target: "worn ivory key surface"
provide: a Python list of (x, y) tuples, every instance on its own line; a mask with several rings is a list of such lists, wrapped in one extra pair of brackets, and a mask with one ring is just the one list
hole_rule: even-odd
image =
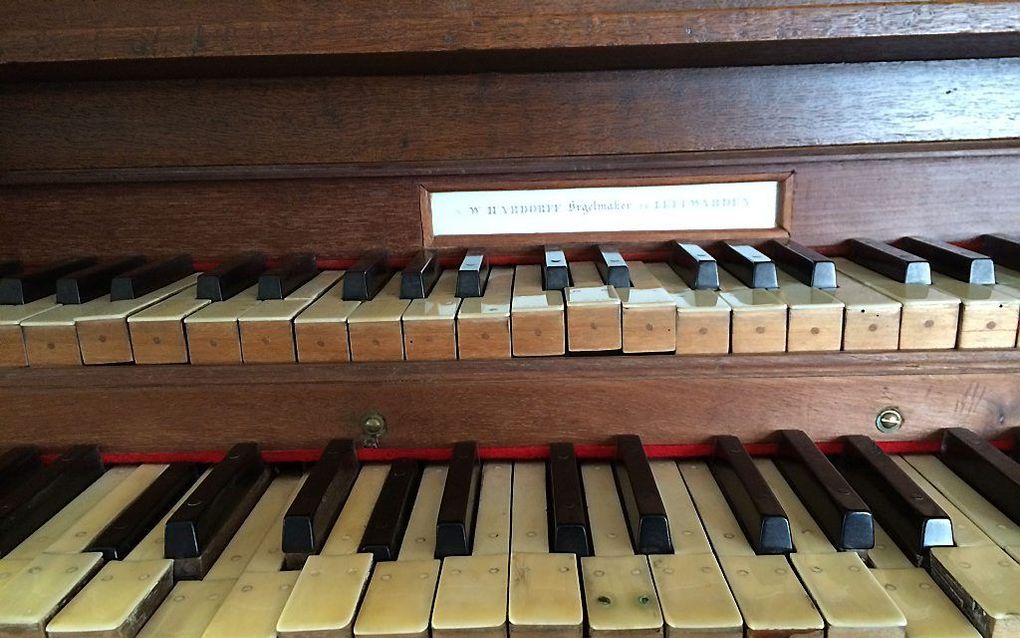
[(952, 349), (956, 344), (960, 305), (958, 298), (927, 285), (898, 283), (866, 268), (842, 258), (835, 258), (834, 262), (844, 279), (850, 277), (902, 304), (899, 348), (904, 350), (915, 349)]
[(684, 462), (677, 463), (703, 523), (713, 549), (718, 556), (736, 555), (741, 556), (753, 556), (754, 552), (739, 525), (707, 465), (703, 462)]
[(720, 270), (720, 296), (732, 309), (731, 342), (731, 351), (735, 353), (785, 352), (787, 344), (787, 305), (773, 291), (762, 289), (749, 289), (727, 272)]
[(1008, 289), (1002, 288), (996, 285), (975, 285), (963, 282), (942, 274), (932, 272), (932, 285), (938, 289), (959, 298), (961, 302), (960, 309), (957, 347), (962, 349), (975, 348), (1009, 348), (1016, 346), (1018, 322), (1020, 318), (1020, 299), (1008, 293)]
[(0, 560), (0, 592), (4, 589), (15, 575), (28, 565), (32, 561), (29, 559), (14, 559), (4, 558)]
[(585, 463), (581, 468), (586, 503), (595, 554), (599, 556), (632, 556), (634, 553), (626, 521), (617, 494), (614, 474), (610, 465), (605, 463)]
[(20, 367), (28, 365), (28, 359), (22, 329), (19, 323), (31, 317), (47, 311), (56, 306), (54, 295), (22, 305), (0, 305), (0, 367)]
[(643, 636), (658, 636), (662, 634), (663, 617), (651, 575), (647, 557), (642, 555), (632, 556), (594, 556), (581, 558), (588, 631), (590, 637), (607, 636), (634, 637)]
[(759, 636), (778, 637), (798, 636), (820, 638), (824, 635), (824, 622), (789, 564), (784, 556), (731, 556), (720, 556), (721, 566), (743, 616), (748, 638)]
[(453, 556), (444, 559), (431, 622), (433, 638), (440, 638), (467, 634), (484, 638), (498, 638), (506, 635), (509, 561), (509, 554), (491, 555)]
[(58, 612), (63, 604), (82, 588), (102, 564), (102, 555), (98, 553), (77, 553), (73, 554), (40, 554), (14, 576), (0, 592), (0, 636), (15, 636), (31, 638), (46, 638), (45, 628), (50, 619)]
[(930, 570), (932, 577), (959, 607), (985, 638), (1003, 638), (1020, 636), (1020, 565), (998, 546), (983, 546), (934, 548), (931, 552)]
[(429, 465), (422, 472), (422, 476), (398, 555), (400, 560), (427, 560), (433, 558), (435, 553), (437, 519), (447, 474), (447, 467), (443, 465)]
[(155, 364), (188, 363), (189, 359), (184, 323), (184, 319), (209, 304), (209, 300), (195, 298), (195, 288), (188, 288), (127, 318), (134, 360), (138, 364)]
[(510, 550), (510, 521), (513, 468), (512, 463), (488, 462), (483, 465), (478, 510), (475, 526), (474, 542), (472, 555), (508, 554)]
[(322, 271), (285, 298), (265, 300), (247, 310), (238, 317), (243, 359), (245, 363), (284, 363), (295, 362), (297, 358), (293, 320), (340, 279), (343, 271)]
[(352, 312), (347, 321), (352, 361), (398, 361), (404, 358), (401, 318), (404, 312), (410, 304), (410, 300), (400, 298), (401, 274), (397, 273), (390, 280), (376, 295), (373, 299), (362, 303)]
[(801, 580), (813, 599), (825, 620), (827, 638), (897, 638), (905, 635), (906, 619), (878, 581), (872, 576), (857, 553), (851, 552), (808, 554), (799, 551), (790, 555), (790, 560)]
[(342, 296), (344, 284), (342, 280), (328, 290), (298, 315), (293, 321), (297, 355), (298, 361), (305, 363), (333, 363), (350, 361), (350, 352), (347, 323), (350, 316), (362, 302), (354, 300), (344, 300)]
[(358, 553), (358, 549), (373, 508), (390, 469), (389, 464), (373, 464), (362, 467), (347, 500), (322, 549), (321, 555), (341, 555)]
[(47, 635), (65, 638), (115, 638), (135, 636), (173, 587), (173, 560), (158, 559), (147, 561), (113, 561), (106, 564), (98, 573), (46, 626)]
[(712, 550), (697, 511), (677, 466), (673, 460), (652, 460), (650, 464), (654, 478), (665, 508), (675, 553), (680, 554), (709, 554)]
[(238, 323), (238, 317), (252, 307), (259, 303), (257, 296), (259, 286), (255, 285), (224, 301), (211, 303), (185, 318), (184, 322), (190, 359), (193, 364), (242, 364), (242, 356)]
[(138, 638), (200, 638), (208, 625), (233, 586), (235, 581), (226, 580), (183, 581), (176, 584), (156, 611), (138, 634)]
[(780, 280), (776, 294), (788, 306), (787, 351), (795, 352), (839, 351), (843, 340), (844, 304), (828, 292), (801, 283)]
[(440, 569), (440, 560), (430, 559), (426, 560), (402, 560), (380, 563), (376, 566), (354, 625), (354, 635), (361, 636), (427, 636), (435, 591)]
[(582, 634), (583, 611), (575, 556), (571, 554), (559, 554), (513, 553), (511, 557), (508, 616), (511, 636), (515, 634), (556, 638), (579, 638)]
[(543, 290), (541, 268), (536, 265), (525, 265), (516, 267), (514, 281), (511, 314), (512, 347), (514, 356), (538, 356), (561, 355), (565, 353), (565, 324), (563, 295), (561, 291), (553, 290), (547, 291)]
[(972, 488), (937, 458), (931, 455), (910, 455), (902, 457), (998, 546), (1020, 546), (1020, 527)]
[[(845, 305), (842, 349), (846, 351), (870, 351), (893, 350), (898, 349), (902, 306), (901, 303), (849, 277), (843, 277), (838, 279), (839, 287), (825, 290)], [(791, 275), (780, 272), (779, 277), (781, 283), (785, 281), (795, 281)]]
[(623, 323), (623, 352), (628, 353), (657, 352), (674, 352), (676, 348), (676, 304), (660, 283), (642, 261), (628, 262), (632, 287), (617, 290), (622, 305)]
[(71, 553), (83, 551), (92, 541), (113, 519), (151, 484), (168, 466), (152, 464), (139, 466), (131, 469), (130, 474), (94, 506), (77, 518), (69, 528), (45, 550), (51, 553)]
[(511, 542), (511, 551), (517, 553), (548, 553), (549, 547), (546, 488), (546, 468), (543, 462), (519, 462), (514, 464), (513, 481), (513, 504), (511, 510), (512, 523)]
[(412, 300), (402, 317), (405, 355), (407, 360), (455, 360), (457, 356), (457, 338), (455, 321), (461, 301), (456, 295), (457, 270), (449, 269), (442, 273), (427, 298)]
[(214, 615), (203, 633), (203, 638), (276, 638), (277, 634), (276, 627), (281, 613), (292, 591), (298, 576), (298, 572), (278, 572), (276, 573), (245, 573), (237, 580)]
[(33, 365), (74, 365), (131, 362), (132, 356), (127, 317), (194, 284), (197, 274), (186, 278), (136, 299), (110, 302), (108, 294), (83, 304), (71, 304), (59, 306), (25, 319), (22, 323), (29, 362)]
[(277, 633), (284, 638), (348, 638), (353, 635), (353, 621), (372, 568), (372, 554), (358, 554), (327, 556), (309, 556), (298, 577), (293, 592), (284, 607), (277, 624)]
[(952, 602), (939, 588), (924, 569), (912, 567), (906, 568), (872, 569), (871, 573), (882, 586), (906, 618), (906, 637), (911, 638), (977, 638), (979, 634)]
[(274, 518), (271, 525), (263, 536), (254, 553), (245, 567), (245, 572), (272, 572), (279, 571), (284, 565), (285, 556), (282, 549), (283, 521), (285, 515), (291, 504), (307, 478), (307, 474), (300, 477)]
[(911, 569), (915, 567), (896, 545), (878, 523), (874, 523), (875, 541), (874, 547), (865, 551), (865, 559), (870, 567), (877, 569)]
[[(278, 476), (273, 480), (206, 575), (207, 580), (236, 579), (244, 572), (257, 553), (258, 549), (277, 520), (283, 516), (286, 506), (299, 486), (299, 478), (291, 476)], [(279, 559), (282, 565), (282, 553)]]
[(622, 326), (620, 298), (615, 288), (604, 284), (594, 263), (590, 262), (571, 262), (569, 267), (574, 286), (565, 289), (567, 344), (569, 351), (604, 351), (619, 350), (622, 346)]
[(691, 554), (659, 555), (649, 558), (665, 624), (666, 638), (709, 635), (720, 638), (743, 638), (743, 619), (715, 557), (711, 553)]
[(650, 263), (645, 265), (672, 297), (676, 307), (676, 354), (724, 354), (729, 352), (730, 344), (730, 328), (732, 309), (714, 290), (693, 290), (665, 263)]
[(835, 553), (835, 549), (772, 461), (768, 459), (755, 459), (755, 464), (773, 493), (782, 506), (788, 517), (793, 538), (795, 551), (799, 553), (812, 554)]
[(511, 329), (510, 325), (512, 290), (515, 269), (508, 267), (494, 267), (490, 269), (484, 296), (463, 299), (457, 314), (457, 330), (458, 358), (468, 360), (511, 358)]

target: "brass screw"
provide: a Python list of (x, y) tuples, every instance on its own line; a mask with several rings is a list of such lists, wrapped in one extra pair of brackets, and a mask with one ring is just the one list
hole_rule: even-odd
[(379, 441), (386, 431), (386, 421), (382, 414), (375, 412), (371, 412), (362, 417), (361, 424), (362, 431), (364, 435), (364, 445), (368, 447), (378, 447)]
[(876, 428), (883, 433), (889, 433), (897, 431), (902, 427), (904, 420), (902, 413), (895, 407), (887, 407), (879, 412), (875, 420)]

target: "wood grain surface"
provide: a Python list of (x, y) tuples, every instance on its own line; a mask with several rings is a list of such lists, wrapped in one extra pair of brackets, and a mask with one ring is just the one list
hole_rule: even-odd
[[(473, 439), (484, 445), (546, 444), (550, 441), (604, 442), (614, 433), (637, 432), (648, 443), (701, 442), (719, 432), (734, 432), (747, 441), (762, 440), (777, 428), (800, 427), (818, 441), (856, 432), (883, 439), (919, 440), (934, 436), (939, 428), (965, 425), (989, 439), (1020, 423), (1020, 378), (1014, 372), (1020, 360), (1019, 351), (956, 352), (685, 357), (654, 355), (606, 358), (579, 357), (527, 360), (209, 367), (197, 366), (7, 369), (0, 371), (0, 446), (34, 442), (50, 450), (84, 440), (100, 443), (106, 451), (137, 451), (223, 449), (240, 440), (259, 440), (267, 449), (321, 447), (330, 437), (361, 436), (360, 419), (375, 410), (387, 419), (383, 446), (445, 446), (456, 440)], [(873, 422), (878, 412), (888, 406), (899, 406), (906, 420), (901, 431), (880, 435)]]

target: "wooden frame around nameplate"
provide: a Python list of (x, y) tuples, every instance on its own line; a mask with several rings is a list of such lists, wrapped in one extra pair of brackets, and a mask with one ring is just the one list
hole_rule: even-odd
[[(423, 247), (440, 248), (469, 246), (488, 247), (498, 246), (503, 247), (536, 246), (548, 243), (565, 244), (577, 243), (594, 244), (605, 242), (628, 243), (658, 242), (679, 239), (691, 241), (727, 239), (734, 240), (763, 240), (790, 237), (793, 209), (793, 172), (730, 175), (668, 176), (618, 178), (478, 181), (472, 179), (425, 181), (419, 183), (419, 202), (422, 227)], [(473, 234), (435, 236), (433, 232), (433, 216), (430, 196), (435, 193), (465, 191), (511, 191), (580, 188), (720, 184), (767, 181), (778, 182), (776, 226), (770, 229), (715, 229), (680, 231), (587, 231), (563, 233), (529, 233), (481, 235)]]

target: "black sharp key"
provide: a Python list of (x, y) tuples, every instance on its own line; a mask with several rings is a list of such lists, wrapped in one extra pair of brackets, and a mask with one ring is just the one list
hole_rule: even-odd
[(597, 250), (596, 266), (601, 277), (606, 285), (613, 286), (617, 288), (629, 288), (631, 285), (629, 269), (626, 262), (617, 249), (611, 247), (599, 246)]
[(826, 457), (802, 430), (780, 430), (779, 435), (779, 454), (774, 460), (778, 468), (833, 545), (840, 550), (858, 550), (869, 549), (874, 546), (874, 530), (873, 517), (867, 505)]
[(6, 450), (0, 457), (0, 503), (9, 494), (17, 488), (42, 466), (38, 450), (30, 446), (23, 446)]
[(183, 254), (171, 258), (142, 265), (134, 269), (114, 277), (110, 285), (110, 297), (112, 301), (135, 299), (183, 279), (193, 272), (191, 255)]
[(863, 266), (901, 283), (931, 285), (930, 265), (926, 260), (918, 256), (884, 243), (864, 238), (857, 238), (848, 240), (849, 256), (853, 261)]
[(944, 431), (940, 455), (941, 460), (980, 494), (1016, 523), (1020, 525), (1020, 465), (1004, 453), (971, 431), (964, 428), (951, 428)]
[(988, 285), (995, 284), (994, 262), (988, 256), (941, 241), (918, 237), (904, 237), (899, 244), (906, 250), (929, 261), (931, 269), (958, 280), (975, 285)]
[(199, 275), (197, 279), (196, 299), (206, 299), (217, 302), (226, 300), (255, 284), (261, 274), (265, 269), (266, 259), (264, 254), (256, 252), (246, 252), (232, 257), (215, 268)]
[(109, 294), (112, 281), (114, 277), (139, 266), (145, 263), (145, 258), (138, 255), (101, 262), (57, 279), (56, 292), (56, 302), (62, 304), (82, 304)]
[(66, 275), (80, 270), (96, 263), (96, 258), (73, 258), (26, 271), (22, 273), (5, 277), (0, 280), (0, 304), (7, 305), (15, 305), (26, 304), (55, 294), (58, 279)]
[(0, 277), (3, 277), (13, 275), (20, 273), (22, 269), (22, 263), (18, 260), (0, 260)]
[(85, 551), (103, 553), (105, 560), (123, 560), (163, 518), (195, 482), (199, 474), (198, 466), (191, 463), (173, 463), (118, 515), (92, 542)]
[(981, 236), (982, 246), (982, 251), (993, 259), (996, 264), (1014, 270), (1020, 270), (1020, 239), (1000, 234), (991, 234)]
[(345, 271), (343, 279), (342, 299), (352, 301), (370, 301), (387, 282), (390, 275), (390, 271), (387, 265), (387, 253), (380, 251), (376, 251), (362, 256), (355, 265)]
[(459, 267), (456, 288), (456, 296), (462, 298), (479, 297), (483, 296), (490, 269), (489, 263), (482, 251), (478, 250), (470, 250), (464, 257)]
[(752, 288), (774, 289), (778, 287), (777, 275), (775, 265), (768, 257), (752, 246), (731, 244), (723, 241), (719, 245), (717, 257), (726, 269), (744, 284)]
[(284, 256), (277, 267), (270, 269), (260, 275), (258, 282), (258, 299), (262, 300), (277, 299), (283, 299), (319, 273), (313, 253), (295, 253)]
[(164, 546), (166, 558), (174, 559), (175, 579), (202, 578), (259, 499), (270, 481), (270, 472), (261, 459), (259, 447), (254, 443), (243, 443), (234, 446), (168, 519), (165, 530)]
[(416, 461), (404, 459), (393, 463), (387, 476), (368, 522), (359, 546), (359, 552), (372, 553), (375, 561), (387, 561), (396, 559), (414, 502), (421, 475), (420, 467)]
[(844, 453), (836, 457), (836, 464), (855, 490), (868, 505), (877, 521), (909, 559), (920, 566), (926, 561), (928, 548), (954, 545), (951, 519), (910, 477), (866, 435), (843, 436)]
[(104, 470), (98, 447), (83, 445), (73, 447), (56, 461), (32, 474), (0, 502), (0, 556), (9, 553), (101, 476)]
[(360, 467), (353, 441), (349, 439), (331, 441), (310, 473), (288, 509), (283, 522), (282, 547), (288, 569), (300, 569), (307, 557), (320, 552), (330, 531), (335, 523), (357, 477)]
[(709, 253), (699, 246), (692, 244), (673, 241), (669, 263), (671, 267), (693, 290), (715, 290), (719, 288), (719, 279), (717, 262)]
[(542, 265), (543, 286), (544, 290), (563, 290), (571, 286), (568, 264), (567, 260), (563, 251), (558, 248), (546, 247), (544, 250), (544, 257)]
[(787, 515), (738, 438), (730, 435), (715, 436), (714, 453), (710, 463), (711, 471), (756, 554), (784, 554), (793, 551), (792, 534)]
[(446, 479), (437, 519), (435, 558), (440, 559), (450, 556), (465, 556), (471, 554), (474, 515), (476, 506), (480, 469), (478, 447), (475, 442), (458, 442), (454, 447)]
[(623, 435), (616, 437), (616, 451), (614, 469), (617, 485), (628, 521), (635, 552), (641, 554), (667, 554), (673, 552), (673, 548), (665, 509), (640, 438), (635, 435)]
[(550, 514), (552, 537), (552, 552), (574, 554), (580, 557), (591, 555), (591, 537), (589, 524), (587, 519), (579, 468), (572, 443), (555, 443), (550, 446), (550, 452), (548, 464)]
[(438, 257), (434, 251), (419, 251), (401, 272), (401, 291), (400, 295), (402, 299), (421, 299), (428, 297), (440, 274), (440, 267)]
[(811, 249), (793, 241), (783, 242), (772, 240), (765, 245), (764, 250), (780, 268), (801, 282), (815, 288), (828, 289), (837, 288), (837, 278), (835, 264), (832, 260)]

